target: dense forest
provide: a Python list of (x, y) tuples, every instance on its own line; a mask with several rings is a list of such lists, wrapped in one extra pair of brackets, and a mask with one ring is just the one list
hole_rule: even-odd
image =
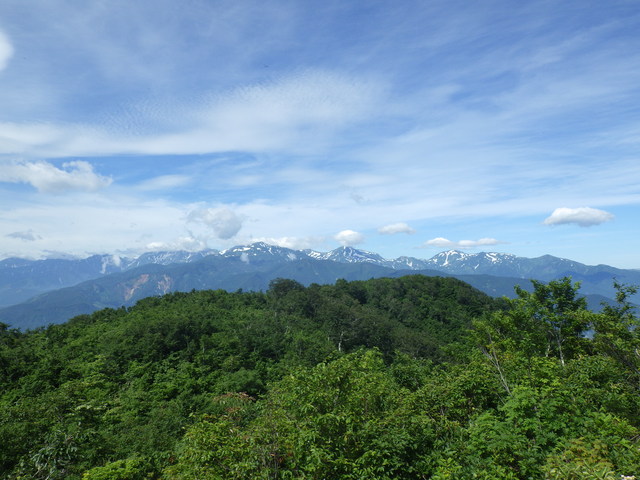
[(0, 477), (7, 479), (143, 480), (148, 479), (614, 479), (640, 477), (640, 331), (637, 316), (628, 300), (636, 288), (617, 284), (617, 303), (592, 313), (579, 295), (579, 286), (567, 278), (545, 284), (534, 282), (533, 292), (518, 289), (515, 300), (495, 300), (455, 279), (415, 275), (394, 279), (377, 279), (304, 287), (293, 280), (275, 279), (267, 292), (194, 291), (147, 298), (129, 308), (107, 309), (74, 318), (63, 324), (22, 332), (0, 324)]

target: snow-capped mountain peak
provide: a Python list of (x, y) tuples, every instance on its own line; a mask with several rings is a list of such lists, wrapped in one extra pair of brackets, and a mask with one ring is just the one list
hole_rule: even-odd
[(288, 261), (297, 260), (300, 256), (300, 252), (287, 248), (269, 244), (262, 242), (256, 242), (249, 245), (240, 245), (221, 251), (220, 255), (228, 258), (235, 257), (239, 257), (242, 261), (247, 262), (253, 259), (283, 259)]
[(175, 263), (190, 263), (201, 259), (207, 256), (219, 254), (217, 250), (209, 249), (195, 252), (179, 250), (181, 251), (163, 251), (147, 252), (132, 260), (121, 259), (121, 268), (125, 270), (148, 264), (154, 264), (167, 265)]
[(455, 262), (466, 260), (470, 255), (456, 250), (450, 250), (448, 251), (442, 252), (432, 257), (429, 262), (435, 265), (446, 267)]
[(388, 266), (389, 262), (380, 255), (375, 253), (357, 249), (350, 246), (343, 246), (325, 253), (313, 251), (306, 251), (308, 257), (320, 260), (328, 260), (343, 263), (356, 263), (361, 262), (366, 263), (370, 263), (378, 265)]

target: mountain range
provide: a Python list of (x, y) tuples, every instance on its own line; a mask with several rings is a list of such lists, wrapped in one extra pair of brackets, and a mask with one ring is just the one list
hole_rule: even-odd
[[(453, 250), (442, 252), (428, 259), (405, 257), (388, 260), (377, 254), (345, 246), (328, 252), (289, 249), (258, 242), (221, 251), (207, 250), (196, 252), (150, 252), (133, 259), (111, 255), (96, 255), (83, 259), (61, 259), (31, 260), (11, 258), (0, 261), (0, 322), (23, 329), (63, 322), (74, 316), (89, 313), (102, 308), (116, 308), (133, 305), (140, 299), (176, 291), (189, 291), (194, 289), (267, 290), (270, 281), (276, 278), (290, 278), (306, 285), (313, 283), (334, 283), (337, 279), (362, 280), (378, 277), (393, 277), (411, 274), (453, 276), (492, 296), (514, 296), (514, 285), (530, 288), (530, 279), (548, 281), (568, 276), (581, 283), (581, 292), (596, 309), (602, 301), (610, 301), (615, 296), (614, 281), (634, 285), (640, 284), (640, 271), (616, 268), (604, 265), (591, 266), (547, 255), (535, 259), (500, 253), (467, 253)], [(632, 299), (638, 304), (640, 294)]]

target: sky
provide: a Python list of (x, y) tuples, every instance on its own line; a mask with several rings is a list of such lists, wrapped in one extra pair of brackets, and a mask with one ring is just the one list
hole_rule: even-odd
[(292, 1), (237, 0), (3, 0), (0, 4), (0, 257), (53, 258), (107, 253), (133, 257), (145, 251), (219, 249), (261, 241), (290, 248), (328, 251), (345, 244), (390, 258), (405, 256), (429, 258), (443, 250), (503, 252), (531, 258), (548, 254), (585, 263), (640, 269), (640, 4), (635, 0), (588, 1), (445, 0)]

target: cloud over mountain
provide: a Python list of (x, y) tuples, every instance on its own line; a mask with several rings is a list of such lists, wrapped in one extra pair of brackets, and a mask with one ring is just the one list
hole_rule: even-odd
[(318, 237), (261, 237), (253, 239), (257, 242), (263, 242), (268, 244), (291, 249), (298, 250), (310, 249), (322, 243), (325, 239)]
[(334, 236), (334, 239), (338, 241), (341, 245), (346, 246), (350, 246), (358, 244), (363, 243), (365, 238), (363, 234), (352, 230), (347, 229), (340, 232)]
[(416, 231), (407, 224), (403, 222), (398, 222), (400, 223), (395, 223), (384, 226), (378, 229), (378, 233), (389, 235), (401, 233), (414, 234)]
[(157, 241), (146, 244), (146, 249), (150, 251), (200, 251), (206, 249), (206, 244), (202, 241), (191, 236), (182, 236), (171, 242), (167, 242)]
[(613, 220), (614, 215), (606, 211), (588, 207), (570, 208), (562, 207), (554, 210), (552, 214), (544, 220), (543, 224), (548, 225), (575, 224), (583, 227), (588, 227), (604, 223)]
[(494, 238), (483, 238), (476, 240), (468, 240), (452, 241), (442, 237), (438, 237), (427, 241), (422, 245), (426, 247), (447, 248), (457, 248), (461, 249), (472, 248), (483, 246), (496, 245), (502, 243)]
[(221, 207), (219, 208), (210, 208), (194, 211), (189, 214), (188, 219), (190, 221), (200, 222), (212, 229), (217, 238), (225, 240), (232, 238), (239, 232), (242, 227), (243, 221), (242, 217), (237, 214), (227, 207)]

